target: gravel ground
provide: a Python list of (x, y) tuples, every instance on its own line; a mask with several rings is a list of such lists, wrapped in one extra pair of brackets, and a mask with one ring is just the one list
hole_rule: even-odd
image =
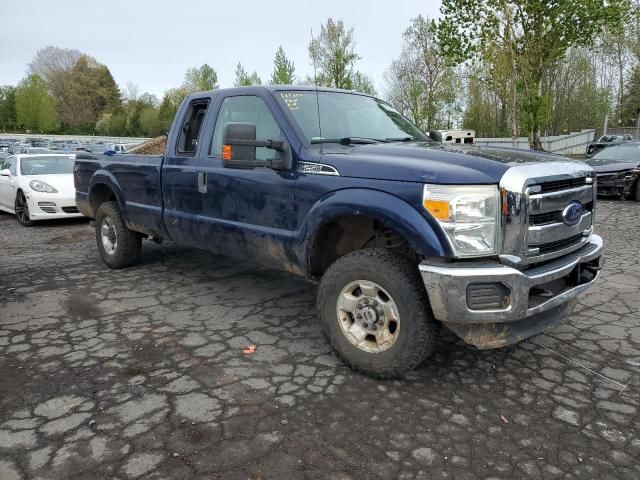
[[(92, 229), (86, 221), (56, 222), (23, 229), (9, 214), (0, 216), (0, 479), (133, 478), (271, 479), (488, 478), (640, 479), (640, 241), (640, 203), (600, 201), (597, 229), (607, 242), (604, 274), (565, 322), (547, 333), (505, 350), (477, 351), (443, 331), (434, 358), (401, 381), (378, 381), (350, 372), (335, 359), (320, 333), (314, 307), (315, 287), (290, 275), (171, 244), (144, 244), (142, 264), (124, 271), (110, 271), (97, 255)], [(254, 354), (242, 353), (250, 343), (258, 346)]]

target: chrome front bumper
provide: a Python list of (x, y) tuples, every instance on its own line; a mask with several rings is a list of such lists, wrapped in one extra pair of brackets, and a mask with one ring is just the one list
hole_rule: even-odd
[[(474, 262), (436, 265), (421, 263), (419, 269), (436, 319), (444, 323), (464, 340), (481, 348), (495, 348), (519, 341), (535, 334), (559, 322), (573, 305), (575, 297), (588, 288), (598, 277), (603, 247), (602, 237), (592, 234), (587, 244), (576, 251), (539, 266), (521, 271), (497, 262), (487, 263)], [(509, 290), (505, 308), (486, 310), (474, 310), (469, 307), (467, 301), (467, 286), (479, 283), (501, 283)]]

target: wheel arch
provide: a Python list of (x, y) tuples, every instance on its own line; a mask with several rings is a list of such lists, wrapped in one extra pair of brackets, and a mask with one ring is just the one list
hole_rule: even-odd
[(302, 247), (303, 263), (308, 277), (315, 278), (321, 276), (331, 263), (346, 254), (366, 246), (365, 239), (373, 233), (381, 233), (392, 244), (384, 246), (378, 242), (372, 247), (411, 251), (416, 258), (449, 255), (448, 246), (440, 237), (427, 218), (404, 200), (385, 192), (363, 189), (351, 189), (335, 192), (317, 202), (307, 215), (308, 222), (305, 229), (306, 233)]
[(122, 191), (114, 176), (109, 172), (102, 170), (98, 170), (93, 176), (90, 183), (88, 194), (88, 198), (92, 217), (95, 218), (96, 213), (100, 205), (107, 201), (117, 201), (119, 207), (126, 225), (128, 225), (129, 221), (126, 210), (124, 207), (124, 196)]

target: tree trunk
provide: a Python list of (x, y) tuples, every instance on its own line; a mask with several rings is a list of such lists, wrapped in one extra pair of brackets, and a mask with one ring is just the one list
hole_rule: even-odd
[(517, 103), (516, 80), (516, 72), (515, 59), (513, 59), (513, 51), (512, 54), (512, 77), (510, 86), (511, 88), (511, 123), (512, 145), (513, 148), (518, 148), (518, 138), (517, 115)]
[(618, 103), (617, 107), (618, 113), (618, 122), (617, 126), (622, 126), (622, 105), (624, 90), (624, 68), (622, 54), (622, 46), (618, 41), (617, 50), (618, 61), (619, 73), (619, 79)]
[(541, 121), (542, 99), (542, 81), (543, 77), (542, 72), (542, 68), (541, 66), (537, 74), (537, 78), (535, 79), (536, 85), (535, 101), (533, 102), (531, 116), (532, 116), (531, 131), (531, 149), (538, 151), (543, 151), (541, 136)]

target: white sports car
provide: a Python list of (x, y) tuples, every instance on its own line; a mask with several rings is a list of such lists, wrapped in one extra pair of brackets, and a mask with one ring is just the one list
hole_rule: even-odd
[(75, 190), (73, 176), (75, 155), (49, 154), (18, 154), (0, 160), (0, 210), (15, 214), (18, 221), (25, 226), (31, 226), (34, 221), (75, 217), (82, 217), (75, 204)]

